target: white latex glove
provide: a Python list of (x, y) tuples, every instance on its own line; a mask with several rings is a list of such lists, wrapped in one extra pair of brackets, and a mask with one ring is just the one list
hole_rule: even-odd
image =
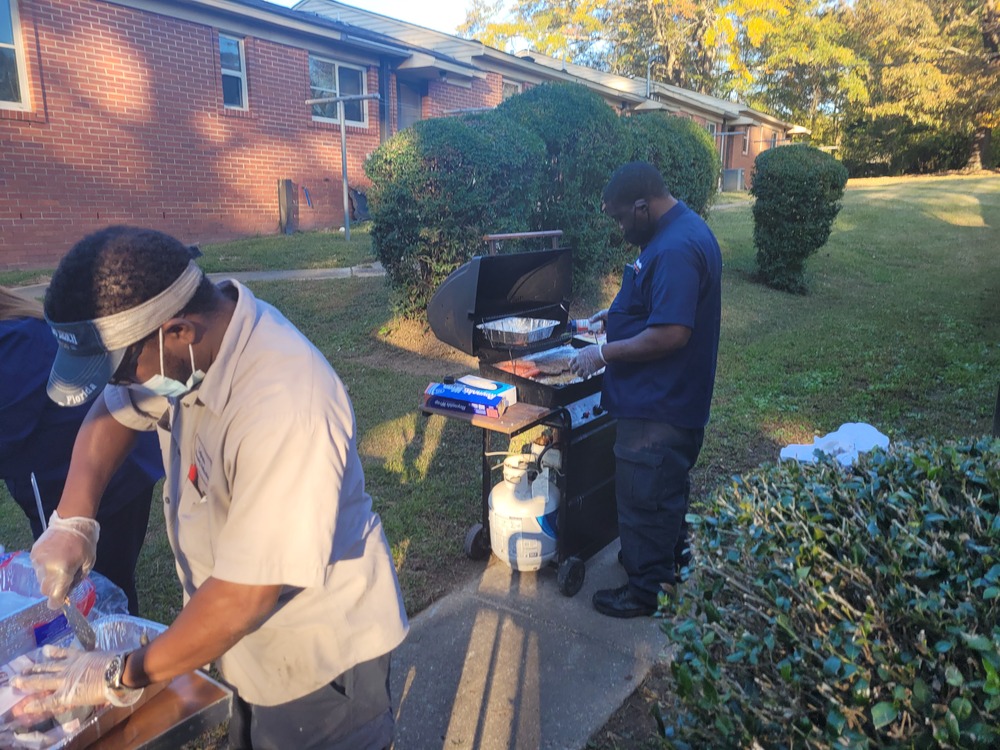
[(78, 706), (96, 706), (108, 703), (117, 706), (128, 706), (133, 704), (141, 697), (142, 689), (124, 688), (120, 690), (113, 690), (107, 685), (106, 672), (111, 661), (117, 654), (107, 651), (91, 651), (47, 645), (42, 650), (43, 661), (37, 663), (20, 675), (11, 678), (10, 683), (17, 690), (31, 694), (31, 698), (18, 705), (18, 713), (22, 715), (43, 714), (58, 714)]
[(607, 319), (609, 310), (605, 308), (596, 313), (589, 318), (589, 322), (593, 328), (594, 324), (600, 324), (600, 327), (596, 330), (601, 331), (606, 330)]
[(59, 610), (70, 590), (90, 572), (96, 560), (96, 551), (100, 528), (96, 520), (84, 517), (61, 518), (57, 512), (53, 512), (46, 530), (32, 546), (30, 556), (42, 593), (48, 597), (48, 607), (53, 610)]
[(604, 367), (606, 363), (603, 356), (602, 351), (604, 344), (600, 344), (583, 347), (577, 353), (570, 361), (570, 370), (576, 375), (585, 379), (590, 377)]

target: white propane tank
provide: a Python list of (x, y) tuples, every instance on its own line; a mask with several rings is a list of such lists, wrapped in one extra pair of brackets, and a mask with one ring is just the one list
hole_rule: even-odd
[(503, 461), (503, 480), (492, 489), (489, 498), (489, 525), (493, 554), (517, 571), (537, 571), (556, 555), (556, 526), (559, 502), (559, 495), (555, 473), (560, 468), (560, 452), (556, 449), (545, 450), (539, 467), (538, 458), (545, 446), (533, 444), (531, 454), (510, 455)]

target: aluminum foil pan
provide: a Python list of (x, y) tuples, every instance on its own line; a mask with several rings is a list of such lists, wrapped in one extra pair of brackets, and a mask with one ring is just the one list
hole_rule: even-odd
[[(77, 709), (54, 718), (43, 719), (33, 726), (19, 726), (13, 721), (0, 726), (0, 748), (14, 750), (76, 750), (88, 746), (162, 690), (166, 686), (158, 684), (146, 688), (138, 703), (129, 707), (100, 706), (95, 709)], [(128, 615), (106, 615), (95, 620), (93, 624), (97, 637), (97, 648), (101, 650), (122, 651), (138, 648), (167, 629), (164, 625)], [(41, 651), (36, 649), (14, 658), (0, 671), (5, 676), (21, 671), (40, 658)], [(12, 697), (4, 679), (0, 692), (4, 707), (21, 696), (15, 692)], [(58, 642), (62, 646), (80, 646), (71, 635)]]
[(494, 345), (517, 346), (524, 346), (545, 340), (551, 336), (559, 322), (552, 320), (518, 317), (508, 317), (497, 320), (482, 323), (477, 326), (482, 331), (489, 342)]

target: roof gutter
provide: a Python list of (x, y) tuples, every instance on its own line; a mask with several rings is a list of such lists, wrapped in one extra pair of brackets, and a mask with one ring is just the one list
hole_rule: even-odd
[(539, 63), (529, 57), (524, 58), (497, 50), (477, 41), (480, 46), (481, 51), (471, 57), (485, 57), (498, 62), (509, 65), (539, 78), (551, 78), (573, 83), (580, 83), (595, 91), (610, 98), (624, 99), (634, 103), (639, 103), (645, 100), (643, 96), (625, 90), (613, 88), (584, 77), (575, 75), (567, 71)]
[(355, 48), (401, 58), (407, 57), (409, 53), (405, 45), (371, 39), (351, 33), (348, 29), (329, 28), (312, 20), (292, 17), (281, 11), (290, 10), (276, 5), (275, 10), (228, 0), (105, 0), (114, 4), (141, 10), (156, 12), (172, 18), (185, 18), (185, 7), (188, 12), (225, 15), (312, 37), (341, 42)]

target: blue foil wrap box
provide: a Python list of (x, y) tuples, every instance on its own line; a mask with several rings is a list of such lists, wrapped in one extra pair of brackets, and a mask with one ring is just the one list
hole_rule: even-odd
[(424, 405), (433, 408), (489, 418), (499, 418), (516, 400), (516, 386), (509, 384), (490, 381), (492, 388), (476, 387), (460, 381), (453, 383), (430, 383), (424, 393)]

